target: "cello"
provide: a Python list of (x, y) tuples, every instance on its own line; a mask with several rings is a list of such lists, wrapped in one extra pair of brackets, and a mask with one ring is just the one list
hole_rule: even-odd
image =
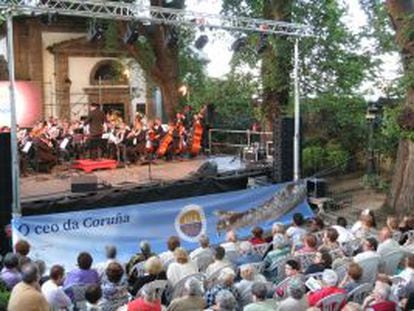
[(196, 156), (199, 154), (201, 147), (202, 138), (203, 132), (203, 127), (201, 123), (200, 116), (201, 115), (195, 115), (194, 118), (193, 128), (192, 135), (192, 140), (190, 145), (189, 152), (191, 156)]
[(173, 124), (169, 124), (169, 127), (167, 132), (161, 140), (159, 147), (157, 151), (157, 157), (162, 157), (166, 154), (169, 147), (173, 140), (173, 136), (174, 126)]

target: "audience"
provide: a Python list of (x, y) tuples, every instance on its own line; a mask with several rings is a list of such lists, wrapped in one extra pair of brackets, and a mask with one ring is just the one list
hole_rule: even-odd
[(187, 251), (180, 247), (175, 249), (174, 254), (175, 258), (175, 262), (171, 263), (168, 267), (167, 272), (167, 277), (169, 281), (174, 287), (177, 283), (181, 280), (187, 276), (198, 272), (198, 269), (195, 263), (190, 260)]
[(99, 285), (100, 282), (98, 274), (95, 270), (91, 268), (93, 261), (92, 257), (89, 253), (85, 252), (81, 252), (78, 256), (77, 261), (79, 268), (73, 270), (68, 273), (64, 282), (64, 287), (67, 288), (73, 285), (79, 285), (94, 284)]
[(14, 286), (22, 280), (22, 278), (19, 269), (18, 271), (19, 265), (19, 260), (18, 256), (12, 253), (7, 253), (3, 261), (4, 266), (0, 274), (0, 278), (5, 284), (8, 290), (12, 290)]
[(185, 291), (184, 292), (184, 296), (174, 299), (170, 304), (167, 309), (167, 311), (195, 311), (204, 310), (206, 303), (203, 297), (203, 291), (202, 286), (198, 280), (194, 278), (190, 278), (185, 282), (184, 287)]
[(27, 263), (21, 267), (22, 281), (15, 285), (11, 293), (10, 299), (9, 301), (7, 311), (49, 311), (50, 307), (46, 299), (42, 294), (40, 290), (39, 280), (40, 278), (38, 268), (35, 264), (31, 263)]
[[(65, 275), (64, 267), (58, 264), (51, 266), (50, 273), (43, 275), (44, 285), (39, 280), (45, 269), (45, 261), (37, 259), (33, 261), (28, 257), (31, 247), (27, 241), (18, 241), (15, 245), (16, 254), (10, 253), (4, 257), (0, 278), (7, 289), (12, 291), (8, 310), (69, 310), (80, 304), (74, 300), (76, 288), (84, 288), (85, 298), (80, 310), (167, 310), (174, 311), (185, 310), (259, 310), (306, 310), (309, 305), (312, 309), (323, 299), (334, 293), (350, 293), (360, 285), (368, 282), (376, 286), (365, 300), (363, 306), (355, 303), (356, 299), (351, 297), (349, 303), (341, 310), (397, 310), (397, 305), (402, 310), (410, 310), (414, 303), (414, 255), (408, 253), (413, 244), (401, 246), (401, 232), (413, 227), (414, 223), (408, 215), (398, 227), (398, 217), (388, 216), (386, 224), (378, 233), (374, 230), (376, 223), (372, 211), (364, 211), (354, 228), (355, 236), (348, 230), (345, 218), (339, 216), (334, 226), (327, 228), (321, 219), (316, 218), (306, 228), (302, 214), (295, 214), (293, 224), (286, 232), (282, 224), (274, 223), (272, 227), (272, 240), (271, 247), (264, 256), (255, 246), (264, 243), (262, 227), (253, 227), (253, 237), (246, 241), (239, 241), (233, 231), (229, 231), (225, 243), (213, 249), (207, 236), (203, 235), (199, 238), (200, 246), (192, 251), (190, 257), (185, 249), (181, 248), (179, 237), (173, 236), (168, 239), (168, 250), (158, 256), (152, 252), (150, 244), (144, 241), (140, 243), (140, 251), (129, 259), (127, 267), (130, 273), (129, 280), (134, 280), (128, 285), (124, 265), (116, 259), (117, 251), (115, 246), (105, 246), (106, 260), (96, 265), (98, 272), (92, 268), (93, 257), (84, 251), (77, 256), (78, 267)], [(383, 270), (390, 275), (377, 273), (388, 259), (387, 255), (396, 251), (402, 252), (404, 265), (403, 269), (390, 272), (389, 265)], [(321, 274), (320, 289), (315, 282), (305, 283), (312, 291), (305, 295), (304, 281), (309, 274), (320, 273), (314, 277), (317, 281)], [(179, 282), (190, 275), (203, 273), (208, 282), (200, 282), (198, 276), (187, 278), (185, 282)], [(182, 296), (169, 301), (174, 286)], [(151, 283), (158, 280), (164, 280), (169, 284), (164, 291), (157, 289), (163, 282)], [(256, 266), (263, 267), (266, 277), (256, 272)], [(235, 269), (239, 267), (240, 277), (236, 283)], [(322, 242), (315, 237), (319, 236), (324, 225)], [(228, 261), (226, 248), (231, 255), (232, 261)], [(340, 263), (347, 265), (335, 271)], [(271, 299), (265, 299), (273, 293), (277, 294)], [(204, 269), (198, 263), (202, 257)], [(179, 289), (176, 284), (183, 284)], [(352, 248), (352, 252), (344, 251)], [(204, 293), (203, 284), (207, 289)]]
[(71, 306), (72, 302), (70, 298), (66, 294), (63, 290), (61, 286), (62, 286), (65, 275), (65, 271), (63, 267), (59, 265), (54, 265), (50, 270), (50, 279), (43, 284), (41, 288), (41, 291), (45, 297), (50, 306), (52, 310), (58, 310), (67, 309)]

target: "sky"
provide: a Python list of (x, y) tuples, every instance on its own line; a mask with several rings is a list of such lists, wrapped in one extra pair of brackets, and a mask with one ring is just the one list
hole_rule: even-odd
[[(203, 51), (210, 61), (207, 66), (207, 72), (210, 77), (223, 77), (230, 69), (229, 63), (233, 54), (229, 49), (234, 40), (228, 32), (222, 31), (210, 31), (206, 30), (205, 32), (209, 37), (209, 42), (206, 46)], [(367, 22), (366, 16), (360, 8), (358, 0), (342, 0), (348, 7), (348, 15), (343, 19), (349, 28), (355, 31), (360, 27), (364, 26)], [(401, 70), (401, 66), (398, 54), (390, 54), (380, 56), (385, 62), (381, 69), (383, 79), (382, 84), (387, 84), (398, 76)], [(221, 10), (221, 0), (186, 0), (187, 10), (216, 14), (219, 14)], [(367, 81), (362, 87), (362, 91), (370, 96), (376, 97), (382, 94), (380, 90), (383, 86), (379, 86), (377, 81)], [(6, 48), (5, 39), (0, 39), (0, 54), (6, 54)]]

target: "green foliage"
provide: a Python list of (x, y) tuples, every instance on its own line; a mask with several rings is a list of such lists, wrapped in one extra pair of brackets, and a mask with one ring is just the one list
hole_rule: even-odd
[(305, 176), (309, 176), (318, 172), (325, 171), (323, 170), (331, 171), (332, 170), (342, 172), (347, 169), (350, 156), (349, 152), (347, 151), (341, 146), (337, 144), (328, 144), (324, 146), (320, 145), (312, 145), (304, 148), (302, 152), (302, 159), (303, 171)]
[(6, 310), (7, 308), (8, 302), (10, 298), (10, 292), (8, 291), (3, 283), (4, 282), (0, 282), (0, 310)]
[(307, 176), (312, 175), (312, 174), (321, 170), (323, 166), (324, 162), (325, 155), (325, 151), (323, 147), (314, 145), (307, 147), (303, 148), (302, 153), (302, 161), (303, 169), (305, 176)]

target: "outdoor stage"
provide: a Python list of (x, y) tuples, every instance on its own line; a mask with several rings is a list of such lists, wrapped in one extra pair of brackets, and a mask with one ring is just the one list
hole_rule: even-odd
[(167, 162), (163, 160), (157, 160), (150, 166), (137, 164), (128, 166), (123, 168), (99, 170), (89, 174), (87, 174), (80, 170), (65, 168), (61, 167), (55, 170), (50, 174), (38, 174), (27, 177), (22, 177), (20, 181), (20, 194), (22, 203), (27, 203), (32, 201), (56, 199), (69, 196), (72, 197), (81, 196), (82, 194), (71, 193), (71, 178), (76, 176), (87, 175), (96, 175), (99, 187), (108, 188), (108, 187), (121, 189), (127, 187), (187, 179), (193, 177), (201, 165), (208, 161), (214, 161), (218, 167), (218, 173), (224, 173), (234, 171), (241, 171), (246, 168), (245, 163), (242, 163), (238, 157), (230, 156), (218, 156), (208, 157), (200, 156), (193, 159), (178, 160)]

